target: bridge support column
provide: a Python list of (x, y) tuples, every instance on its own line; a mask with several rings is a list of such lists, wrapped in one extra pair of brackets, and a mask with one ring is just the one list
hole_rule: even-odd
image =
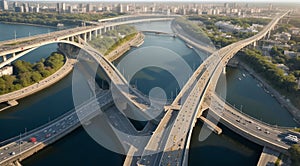
[(113, 26), (112, 25), (111, 30), (114, 30), (116, 28)]
[(98, 30), (95, 30), (94, 33), (95, 37), (99, 36), (98, 35)]
[(72, 42), (74, 42), (74, 36), (72, 36), (71, 39)]
[(255, 47), (257, 46), (257, 42), (256, 40), (253, 44), (254, 48)]
[(3, 55), (2, 58), (3, 58), (3, 62), (5, 62), (7, 59), (6, 55)]
[(89, 41), (93, 40), (92, 39), (92, 31), (90, 31), (88, 37), (89, 35)]
[(16, 55), (16, 53), (11, 54), (13, 55), (14, 58)]
[(84, 40), (86, 43), (87, 39), (87, 33), (84, 33)]
[(99, 35), (102, 35), (102, 29), (99, 29)]
[(104, 33), (106, 33), (106, 27), (104, 27)]
[(226, 74), (226, 67), (227, 66), (223, 67), (223, 74)]

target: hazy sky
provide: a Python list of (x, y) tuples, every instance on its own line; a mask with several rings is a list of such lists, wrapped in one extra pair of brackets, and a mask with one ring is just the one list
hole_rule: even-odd
[(59, 1), (63, 2), (72, 1), (91, 2), (93, 1), (104, 2), (112, 2), (110, 1), (119, 2), (125, 2), (123, 1), (130, 2), (142, 2), (146, 1), (164, 2), (169, 1), (186, 2), (243, 2), (252, 3), (259, 2), (270, 3), (287, 2), (295, 2), (300, 3), (299, 0), (8, 0), (11, 1)]

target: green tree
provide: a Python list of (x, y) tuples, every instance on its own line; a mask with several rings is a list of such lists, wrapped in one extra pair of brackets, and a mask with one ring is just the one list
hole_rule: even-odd
[(296, 144), (292, 145), (288, 150), (288, 151), (291, 157), (292, 165), (293, 166), (299, 166), (300, 164), (300, 146)]

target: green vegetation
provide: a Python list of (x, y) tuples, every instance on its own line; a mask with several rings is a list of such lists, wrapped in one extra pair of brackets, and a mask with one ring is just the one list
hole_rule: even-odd
[(291, 165), (294, 166), (299, 166), (300, 164), (300, 146), (296, 144), (295, 144), (291, 146), (288, 151), (290, 154), (290, 156), (292, 163)]
[(197, 20), (202, 22), (206, 25), (207, 29), (209, 26), (214, 26), (215, 23), (219, 21), (230, 21), (232, 24), (241, 26), (241, 27), (245, 28), (249, 27), (253, 24), (257, 24), (266, 25), (270, 22), (270, 19), (256, 18), (245, 18), (233, 17), (214, 15), (202, 15), (200, 16), (192, 16), (188, 18), (191, 20)]
[(300, 16), (297, 17), (299, 18), (291, 18), (289, 22), (290, 25), (300, 28), (300, 18), (299, 20)]
[(116, 13), (93, 14), (87, 14), (85, 13), (81, 14), (75, 13), (77, 14), (68, 14), (48, 13), (24, 13), (6, 12), (2, 12), (4, 13), (0, 13), (0, 21), (11, 22), (26, 23), (42, 25), (55, 26), (59, 23), (62, 23), (66, 25), (73, 25), (77, 26), (81, 24), (81, 20), (90, 21), (97, 21), (100, 19), (118, 16), (118, 14)]
[[(243, 61), (248, 64), (271, 85), (278, 91), (283, 95), (290, 99), (295, 106), (299, 108), (300, 108), (300, 90), (297, 89), (297, 84), (296, 79), (300, 74), (299, 70), (300, 68), (295, 68), (299, 63), (299, 57), (292, 58), (287, 61), (290, 68), (296, 69), (298, 70), (291, 71), (291, 69), (289, 73), (285, 74), (284, 70), (279, 68), (275, 65), (278, 62), (269, 57), (263, 56), (261, 52), (255, 49), (243, 49), (245, 50), (239, 52), (238, 54)], [(274, 53), (276, 50), (276, 48), (274, 48)], [(275, 53), (278, 54), (280, 53)], [(278, 55), (279, 56), (282, 54)], [(273, 58), (276, 59), (278, 58)]]
[(122, 38), (113, 44), (105, 53), (105, 55), (107, 55), (113, 51), (119, 46), (129, 41), (135, 36), (137, 35), (137, 33), (133, 33), (133, 34), (128, 35), (123, 38)]
[(282, 160), (283, 156), (283, 154), (281, 152), (274, 164), (276, 166), (280, 166), (280, 161)]
[(273, 63), (281, 63), (286, 65), (295, 77), (300, 77), (300, 58), (299, 56), (291, 57), (282, 53), (284, 53), (284, 49), (274, 46), (271, 50), (270, 52), (271, 54), (274, 58), (272, 58)]
[(184, 32), (188, 32), (189, 34), (190, 35), (197, 39), (198, 38), (200, 38), (200, 41), (205, 35), (206, 37), (204, 30), (200, 27), (188, 20), (181, 17), (179, 17), (175, 19), (175, 22), (179, 25), (180, 25)]
[(294, 131), (299, 132), (300, 132), (300, 128), (295, 128)]
[(18, 90), (33, 84), (49, 76), (55, 72), (63, 66), (65, 61), (65, 57), (61, 54), (56, 52), (53, 52), (46, 60), (44, 59), (40, 60), (40, 61), (33, 64), (20, 60), (15, 61), (12, 65), (13, 66), (14, 74), (12, 75), (5, 75), (1, 77), (0, 78), (0, 94), (3, 94)]
[(297, 91), (297, 88), (296, 77), (291, 73), (287, 75), (286, 76), (284, 70), (279, 68), (266, 57), (264, 55), (263, 57), (261, 52), (255, 49), (245, 49), (244, 51), (240, 52), (241, 56), (242, 59), (246, 62), (250, 64), (256, 72), (264, 76), (268, 81), (272, 82), (272, 84), (281, 89), (285, 89), (288, 92), (293, 92)]
[(92, 46), (98, 50), (101, 53), (105, 55), (107, 55), (115, 49), (120, 45), (132, 39), (137, 33), (136, 29), (132, 26), (126, 25), (121, 25), (123, 26), (119, 26), (118, 29), (108, 31), (101, 36), (95, 37), (90, 42), (91, 46)]
[(229, 21), (234, 25), (238, 25), (244, 28), (248, 28), (249, 27), (253, 24), (258, 24), (265, 25), (270, 21), (269, 19), (255, 18), (243, 18), (231, 17), (223, 16), (207, 15), (203, 15), (201, 16), (193, 16), (189, 17), (190, 20), (197, 21), (201, 21), (204, 25), (205, 28), (203, 30), (211, 40), (214, 44), (217, 47), (221, 48), (238, 41), (242, 39), (248, 38), (256, 34), (257, 33), (249, 32), (227, 32), (224, 36), (224, 33), (219, 30), (215, 23), (219, 21)]

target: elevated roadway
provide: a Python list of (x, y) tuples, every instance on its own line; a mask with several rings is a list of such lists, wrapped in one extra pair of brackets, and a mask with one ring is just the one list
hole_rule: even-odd
[[(167, 141), (159, 148), (163, 148), (159, 164), (164, 165), (186, 165), (187, 163), (189, 144), (191, 137), (192, 131), (203, 105), (204, 97), (209, 90), (214, 90), (219, 77), (228, 62), (239, 50), (248, 45), (256, 42), (268, 34), (274, 27), (280, 19), (288, 13), (288, 12), (281, 15), (277, 15), (264, 29), (254, 36), (230, 45), (214, 52), (211, 56), (206, 59), (195, 72), (185, 86), (184, 86), (182, 95), (179, 92), (179, 98), (175, 100), (173, 104), (182, 106), (178, 113), (174, 122), (170, 127), (170, 131), (166, 133), (167, 134), (161, 137), (167, 137)], [(157, 161), (157, 158), (145, 155), (140, 160), (139, 164), (143, 165), (147, 165), (148, 162), (153, 163)], [(286, 149), (287, 145), (277, 141), (275, 145), (280, 149)], [(153, 145), (159, 140), (153, 139), (158, 136), (154, 133), (150, 141), (155, 141), (152, 143), (148, 142), (148, 145)], [(264, 136), (273, 139), (273, 134), (268, 134)], [(182, 100), (182, 96), (186, 96), (186, 99)], [(266, 139), (261, 141), (269, 143)], [(154, 152), (159, 152), (157, 147)], [(243, 131), (237, 130), (238, 134)]]
[[(96, 97), (91, 99), (80, 105), (76, 108), (77, 112), (73, 109), (47, 124), (30, 132), (25, 135), (21, 135), (9, 140), (6, 144), (0, 148), (1, 157), (0, 160), (0, 165), (8, 165), (16, 160), (20, 161), (28, 157), (37, 151), (52, 143), (75, 129), (80, 125), (80, 121), (87, 121), (91, 118), (100, 113), (99, 109), (109, 105), (112, 103), (112, 99), (111, 94), (106, 91), (101, 91)], [(32, 137), (36, 138), (36, 142), (31, 142), (30, 139)]]
[(50, 44), (55, 43), (58, 41), (64, 40), (71, 41), (76, 41), (75, 37), (79, 36), (80, 37), (87, 41), (92, 39), (92, 36), (100, 35), (110, 29), (114, 29), (114, 27), (121, 25), (138, 23), (142, 22), (161, 21), (166, 21), (174, 19), (174, 17), (165, 16), (161, 16), (156, 18), (145, 18), (133, 20), (117, 22), (113, 22), (103, 23), (99, 25), (95, 25), (82, 27), (53, 32), (46, 34), (37, 35), (29, 37), (21, 38), (16, 40), (12, 40), (0, 42), (0, 56), (2, 57), (2, 61), (0, 64), (0, 68), (8, 64), (21, 57), (27, 53), (39, 47)]

